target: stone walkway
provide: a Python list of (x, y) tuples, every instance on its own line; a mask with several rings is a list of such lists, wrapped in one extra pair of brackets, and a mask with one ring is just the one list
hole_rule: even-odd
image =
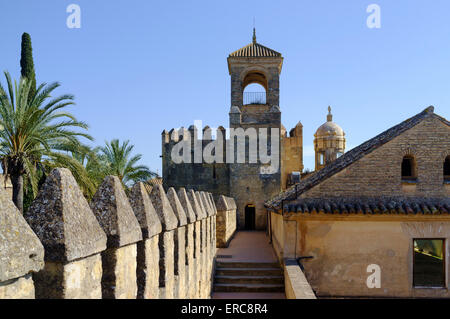
[[(275, 254), (264, 231), (237, 231), (228, 248), (220, 248), (217, 252), (217, 262), (259, 262), (263, 263), (278, 262)], [(212, 296), (213, 299), (285, 299), (285, 293), (267, 293), (227, 292), (215, 292)]]

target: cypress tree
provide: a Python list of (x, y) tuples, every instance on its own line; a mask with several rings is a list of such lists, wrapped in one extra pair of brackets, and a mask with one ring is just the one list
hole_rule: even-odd
[(32, 96), (33, 97), (36, 91), (36, 81), (32, 51), (31, 38), (28, 33), (23, 33), (22, 37), (21, 48), (21, 58), (20, 62), (21, 68), (21, 76), (26, 78), (32, 82), (29, 93), (28, 98), (29, 102)]

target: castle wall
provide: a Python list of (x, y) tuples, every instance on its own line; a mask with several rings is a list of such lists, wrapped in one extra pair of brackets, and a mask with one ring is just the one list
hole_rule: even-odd
[[(184, 162), (180, 163), (175, 163), (172, 159), (172, 149), (180, 140), (178, 136), (182, 134), (183, 128), (178, 132), (172, 129), (171, 134), (163, 131), (162, 156), (162, 163), (163, 170), (162, 174), (163, 180), (163, 185), (166, 190), (170, 187), (191, 189), (210, 192), (216, 198), (222, 194), (229, 195), (229, 168), (225, 161), (226, 151), (223, 151), (224, 158), (221, 163), (206, 163), (204, 162), (196, 163), (194, 155), (194, 146), (191, 142), (192, 147), (189, 156), (189, 163)], [(211, 141), (210, 139), (200, 140), (202, 147), (198, 153), (202, 155), (205, 148)], [(188, 131), (192, 142), (195, 137), (194, 132), (192, 129)]]
[(114, 298), (132, 299), (137, 298), (210, 298), (216, 250), (216, 218), (217, 210), (210, 193), (169, 189), (167, 193), (161, 185), (154, 186), (149, 195), (142, 183), (135, 184), (127, 198), (118, 177), (107, 176), (89, 205), (68, 169), (54, 169), (49, 175), (24, 219), (4, 191), (0, 188), (0, 216), (4, 222), (0, 226), (0, 237), (7, 239), (0, 242), (0, 298), (83, 299)]

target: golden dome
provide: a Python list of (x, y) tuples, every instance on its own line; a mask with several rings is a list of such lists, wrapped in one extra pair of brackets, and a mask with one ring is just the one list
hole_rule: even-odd
[(327, 116), (327, 121), (318, 128), (315, 134), (315, 137), (325, 137), (334, 136), (341, 137), (345, 136), (345, 134), (342, 128), (337, 124), (332, 121), (331, 107), (327, 107), (329, 112)]

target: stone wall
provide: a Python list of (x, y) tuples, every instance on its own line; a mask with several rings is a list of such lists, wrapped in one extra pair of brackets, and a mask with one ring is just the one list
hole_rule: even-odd
[(230, 241), (234, 235), (237, 227), (236, 223), (237, 209), (236, 204), (233, 198), (227, 197), (222, 195), (219, 198), (217, 205), (217, 213), (216, 220), (217, 224), (216, 229), (217, 234), (216, 237), (216, 246), (221, 248), (228, 247)]
[[(183, 128), (162, 132), (162, 150), (163, 184), (165, 191), (172, 187), (176, 189), (183, 187), (211, 193), (217, 201), (221, 194), (235, 199), (238, 213), (238, 227), (245, 228), (245, 207), (250, 204), (255, 206), (255, 227), (259, 230), (266, 229), (266, 217), (264, 203), (267, 199), (280, 193), (281, 187), (281, 152), (271, 148), (271, 137), (267, 137), (268, 151), (277, 154), (279, 166), (276, 172), (272, 174), (265, 174), (261, 172), (262, 163), (249, 163), (249, 149), (247, 141), (245, 163), (237, 163), (238, 139), (231, 140), (225, 138), (226, 130), (220, 126), (217, 130), (222, 132), (222, 139), (214, 140), (218, 148), (223, 148), (222, 157), (214, 163), (205, 163), (201, 158), (206, 146), (212, 141), (211, 130), (207, 125), (200, 133), (193, 125), (188, 129)], [(254, 107), (248, 106), (240, 113), (235, 122), (230, 120), (230, 127), (235, 129), (241, 128), (245, 129), (254, 128), (257, 133), (261, 129), (267, 129), (269, 136), (272, 128), (280, 131), (281, 123), (281, 112), (277, 106), (259, 105)], [(175, 163), (172, 158), (172, 150), (183, 141), (191, 146), (188, 153), (181, 163)], [(227, 152), (234, 155), (234, 163), (227, 164)], [(299, 158), (292, 155), (294, 151), (298, 153), (298, 147), (294, 147), (295, 150), (290, 151), (293, 163)], [(263, 124), (254, 124), (255, 118), (258, 114), (258, 121)], [(291, 141), (299, 141), (297, 137)], [(199, 148), (195, 152), (195, 147)], [(180, 150), (180, 155), (184, 152)], [(216, 154), (220, 153), (216, 149)]]
[(142, 183), (135, 184), (127, 197), (119, 179), (113, 176), (106, 177), (91, 202), (87, 202), (69, 170), (65, 169), (54, 169), (47, 178), (38, 195), (25, 216), (21, 215), (4, 190), (0, 189), (0, 287), (0, 298), (89, 299), (108, 298), (121, 299), (210, 298), (216, 251), (216, 219), (217, 209), (211, 193), (171, 189), (166, 192), (161, 184), (154, 186), (149, 193)]
[[(206, 126), (202, 131), (198, 131), (193, 125), (189, 129), (181, 128), (177, 130), (173, 129), (168, 132), (166, 130), (162, 132), (162, 173), (164, 189), (168, 190), (169, 187), (174, 187), (175, 189), (184, 188), (210, 192), (217, 198), (221, 195), (229, 195), (229, 168), (225, 161), (226, 152), (225, 131), (222, 127), (223, 131), (222, 137), (223, 157), (221, 163), (204, 163), (200, 157), (200, 162), (194, 157), (194, 148), (197, 146), (199, 150), (197, 155), (202, 155), (205, 148), (211, 141), (211, 129)], [(192, 146), (187, 157), (190, 160), (186, 160), (181, 163), (175, 163), (172, 159), (172, 148), (183, 139)]]
[(286, 259), (284, 263), (284, 271), (285, 289), (286, 299), (316, 299), (316, 297), (302, 270), (295, 259)]
[(281, 185), (282, 191), (286, 189), (288, 185), (288, 179), (289, 175), (293, 172), (303, 172), (303, 126), (299, 121), (294, 128), (290, 130), (289, 136), (287, 136), (287, 131), (286, 133), (282, 127), (281, 134)]
[(30, 272), (39, 272), (44, 266), (44, 248), (39, 240), (11, 200), (9, 195), (4, 189), (0, 187), (0, 299), (31, 298), (35, 298), (35, 291)]

